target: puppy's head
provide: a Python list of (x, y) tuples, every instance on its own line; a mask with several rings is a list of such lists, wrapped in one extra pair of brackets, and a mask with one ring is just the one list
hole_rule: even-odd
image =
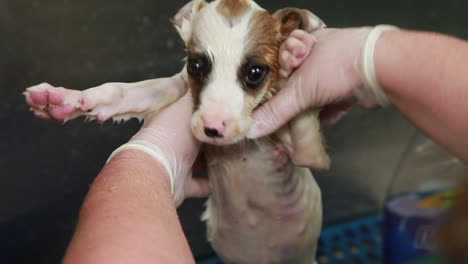
[(292, 8), (281, 9), (272, 15), (250, 0), (218, 0), (208, 3), (202, 0), (194, 0), (183, 7), (171, 21), (186, 44), (187, 56), (186, 68), (194, 100), (195, 110), (192, 120), (192, 129), (195, 137), (204, 142), (220, 145), (232, 144), (244, 139), (252, 121), (251, 116), (254, 109), (271, 97), (278, 89), (279, 75), (278, 55), (280, 46), (293, 30), (300, 28), (311, 32), (324, 24), (309, 11)]

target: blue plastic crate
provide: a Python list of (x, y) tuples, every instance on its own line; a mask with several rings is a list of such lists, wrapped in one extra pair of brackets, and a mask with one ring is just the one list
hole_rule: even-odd
[[(323, 229), (320, 238), (317, 253), (317, 260), (319, 264), (377, 264), (381, 263), (382, 225), (383, 223), (382, 216), (377, 216), (367, 217), (338, 225), (329, 227)], [(217, 258), (210, 259), (198, 262), (198, 264), (221, 264), (222, 262)]]
[(330, 227), (323, 229), (319, 242), (317, 257), (317, 261), (321, 264), (376, 264), (381, 263), (382, 249), (382, 227), (383, 221), (381, 215), (371, 217), (363, 218), (335, 226)]

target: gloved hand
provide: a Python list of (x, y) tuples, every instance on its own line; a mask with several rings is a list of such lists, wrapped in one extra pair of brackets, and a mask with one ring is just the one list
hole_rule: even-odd
[[(273, 132), (299, 113), (311, 107), (327, 109), (329, 107), (331, 118), (354, 104), (367, 108), (382, 106), (386, 103), (383, 91), (376, 91), (375, 87), (370, 87), (365, 77), (363, 64), (364, 46), (370, 47), (366, 54), (371, 56), (371, 64), (366, 67), (373, 69), (373, 46), (380, 32), (376, 32), (369, 27), (361, 28), (333, 29), (321, 29), (312, 33), (316, 40), (307, 58), (299, 68), (292, 74), (287, 83), (274, 97), (254, 113), (254, 121), (247, 135), (250, 138), (257, 138)], [(374, 32), (371, 39), (370, 31)]]
[[(184, 96), (174, 103), (161, 111), (150, 116), (146, 119), (143, 126), (138, 133), (131, 138), (129, 142), (125, 144), (120, 148), (116, 150), (113, 154), (122, 149), (136, 149), (144, 151), (152, 156), (165, 167), (169, 175), (171, 183), (171, 192), (175, 202), (176, 206), (179, 206), (185, 198), (207, 196), (209, 193), (209, 187), (207, 179), (192, 178), (192, 167), (197, 157), (200, 147), (200, 143), (193, 137), (190, 125), (191, 121), (193, 106), (191, 95), (189, 90)], [(180, 85), (177, 82), (173, 85)]]

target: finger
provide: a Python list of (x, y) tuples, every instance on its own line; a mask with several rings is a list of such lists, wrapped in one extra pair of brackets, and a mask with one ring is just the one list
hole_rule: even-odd
[(302, 89), (304, 89), (303, 84), (303, 80), (301, 76), (295, 73), (290, 79), (284, 87), (270, 100), (253, 113), (253, 122), (249, 131), (246, 137), (253, 139), (268, 135), (275, 131), (295, 116), (306, 108), (308, 104), (307, 99), (303, 95)]
[(310, 48), (314, 43), (316, 40), (314, 33), (309, 33), (302, 30), (296, 30), (291, 33), (290, 37), (293, 37), (299, 40), (303, 43), (304, 43), (306, 47)]
[(185, 74), (179, 73), (181, 74), (177, 74), (169, 78), (170, 82), (172, 82), (172, 84), (171, 86), (177, 89), (180, 96), (181, 97), (187, 94), (188, 87), (189, 89), (188, 83), (184, 75)]
[(191, 179), (185, 191), (185, 198), (198, 198), (207, 197), (210, 193), (210, 188), (208, 179), (204, 178), (191, 178)]

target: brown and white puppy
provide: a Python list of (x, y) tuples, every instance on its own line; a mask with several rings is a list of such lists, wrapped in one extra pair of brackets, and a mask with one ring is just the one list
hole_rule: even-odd
[[(252, 112), (279, 90), (285, 80), (280, 77), (279, 48), (296, 28), (310, 32), (323, 26), (322, 22), (308, 11), (294, 8), (281, 9), (272, 15), (250, 0), (218, 0), (208, 3), (201, 0), (195, 0), (184, 6), (174, 18), (173, 22), (187, 48), (187, 63), (180, 76), (189, 82), (195, 104), (192, 126), (193, 134), (203, 143), (212, 193), (203, 217), (207, 221), (208, 237), (216, 251), (225, 263), (313, 263), (322, 219), (320, 191), (308, 168), (327, 169), (330, 161), (324, 149), (316, 110), (308, 110), (296, 117), (274, 135), (253, 141), (245, 139), (245, 132), (250, 128)], [(143, 118), (157, 112), (186, 93), (187, 87), (170, 87), (167, 79), (154, 79), (131, 84), (119, 83), (109, 83), (82, 91), (54, 87), (45, 83), (26, 89), (25, 96), (35, 115), (41, 118), (65, 121), (81, 116), (102, 121), (112, 118), (119, 120), (132, 117)]]
[[(211, 3), (196, 0), (189, 3), (174, 17), (173, 23), (186, 45), (187, 53), (187, 69), (196, 107), (192, 122), (193, 133), (201, 141), (218, 145), (228, 145), (243, 140), (252, 121), (251, 117), (254, 110), (278, 91), (285, 81), (279, 74), (279, 47), (293, 31), (299, 28), (309, 32), (324, 26), (323, 22), (309, 11), (292, 8), (281, 9), (272, 15), (252, 1), (246, 0), (233, 0), (215, 1)], [(321, 143), (320, 126), (316, 117), (319, 112), (311, 110), (292, 121), (292, 134), (300, 134), (302, 138), (294, 140), (282, 130), (277, 134), (296, 164), (319, 169), (329, 168), (329, 160)], [(308, 129), (306, 134), (304, 129)]]
[(309, 110), (298, 116), (274, 135), (255, 141), (245, 140), (245, 134), (251, 124), (253, 111), (278, 91), (285, 81), (280, 75), (279, 51), (281, 46), (294, 30), (301, 29), (309, 32), (324, 26), (321, 20), (308, 11), (294, 8), (286, 8), (271, 14), (250, 0), (218, 0), (208, 3), (202, 0), (195, 0), (186, 5), (172, 20), (186, 46), (187, 52), (187, 72), (195, 106), (192, 122), (192, 131), (199, 140), (205, 143), (205, 153), (212, 192), (203, 218), (208, 223), (208, 238), (216, 251), (225, 263), (313, 263), (316, 245), (321, 224), (321, 205), (320, 192), (309, 170), (296, 165), (301, 165), (321, 169), (329, 168), (329, 160), (322, 143), (316, 110)]

